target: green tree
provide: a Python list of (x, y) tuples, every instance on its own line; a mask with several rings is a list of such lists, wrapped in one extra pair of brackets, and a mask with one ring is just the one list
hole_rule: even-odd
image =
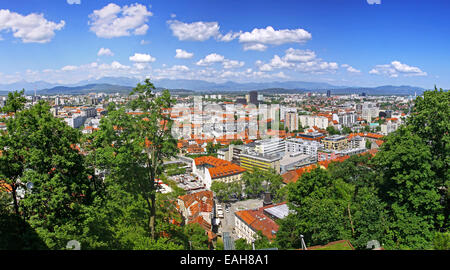
[(344, 128), (343, 126), (342, 133), (343, 134), (348, 134), (352, 133), (352, 131), (349, 127), (345, 126)]
[(7, 113), (14, 113), (14, 114), (21, 110), (25, 107), (26, 99), (24, 96), (24, 92), (25, 90), (24, 89), (20, 91), (9, 92), (8, 95), (7, 99), (3, 108), (1, 108), (0, 112)]
[(274, 196), (278, 195), (278, 191), (282, 185), (282, 177), (273, 171), (266, 171), (255, 168), (252, 172), (245, 172), (242, 178), (242, 182), (244, 187), (244, 192), (249, 196), (254, 198), (260, 196), (263, 192), (268, 191)]
[(184, 231), (185, 229), (185, 235), (189, 236), (188, 237), (188, 242), (191, 241), (188, 244), (190, 249), (195, 250), (208, 250), (209, 248), (208, 237), (205, 230), (198, 224), (194, 223), (193, 224), (189, 224), (185, 226)]
[[(13, 190), (19, 188), (25, 191), (24, 197), (18, 202), (16, 198), (18, 193), (12, 192), (13, 196), (15, 215), (20, 216), (35, 230), (49, 248), (58, 249), (65, 247), (67, 242), (82, 234), (78, 225), (82, 223), (83, 218), (82, 209), (92, 201), (92, 190), (88, 175), (84, 167), (84, 158), (76, 147), (81, 134), (76, 130), (69, 127), (65, 122), (53, 117), (49, 111), (50, 107), (42, 101), (28, 109), (16, 111), (15, 116), (7, 121), (7, 130), (0, 138), (0, 148), (2, 152), (0, 159), (0, 177), (13, 187)], [(34, 187), (30, 189), (26, 188), (26, 183), (33, 183)]]
[(431, 153), (433, 157), (431, 165), (437, 179), (438, 185), (442, 199), (442, 203), (444, 206), (443, 213), (445, 220), (439, 229), (450, 228), (450, 199), (449, 201), (450, 193), (449, 187), (450, 185), (450, 173), (449, 169), (450, 159), (450, 91), (439, 90), (435, 87), (434, 91), (425, 91), (422, 97), (417, 98), (411, 112), (411, 116), (407, 120), (407, 125), (411, 127), (413, 133), (418, 135), (430, 149)]
[(252, 245), (247, 243), (247, 241), (245, 239), (241, 238), (237, 240), (236, 240), (234, 244), (235, 245), (235, 249), (238, 250), (252, 250)]
[(166, 110), (172, 107), (174, 103), (166, 89), (160, 96), (154, 96), (153, 92), (155, 88), (151, 82), (147, 79), (144, 84), (138, 84), (130, 95), (137, 97), (130, 102), (129, 107), (134, 111), (139, 109), (141, 113), (136, 115), (131, 115), (126, 112), (124, 107), (108, 112), (108, 117), (102, 118), (100, 130), (93, 141), (94, 146), (98, 154), (97, 161), (98, 166), (108, 172), (111, 178), (132, 194), (141, 196), (147, 203), (149, 235), (152, 241), (156, 241), (156, 213), (157, 209), (156, 196), (157, 185), (155, 181), (162, 173), (164, 168), (163, 163), (164, 159), (174, 156), (177, 151), (176, 142), (171, 133), (172, 121)]
[(289, 209), (295, 211), (285, 218), (279, 221), (280, 226), (276, 240), (280, 248), (300, 248), (300, 235), (303, 234), (308, 245), (326, 244), (337, 239), (350, 239), (352, 235), (352, 220), (348, 214), (348, 209), (351, 202), (351, 197), (354, 191), (354, 187), (350, 184), (346, 183), (340, 179), (333, 181), (333, 178), (328, 171), (319, 168), (305, 174), (294, 184), (289, 186), (288, 201)]
[(388, 136), (385, 143), (381, 147), (382, 151), (377, 154), (373, 160), (377, 167), (377, 172), (380, 176), (378, 185), (380, 198), (388, 205), (389, 229), (385, 244), (389, 248), (402, 248), (421, 249), (430, 248), (434, 234), (434, 230), (442, 225), (444, 218), (442, 211), (443, 207), (440, 203), (441, 197), (438, 190), (439, 180), (432, 169), (433, 157), (429, 148), (418, 135), (412, 133), (410, 127), (403, 127)]
[(339, 130), (336, 129), (332, 126), (328, 126), (326, 130), (327, 131), (329, 135), (338, 135), (340, 134)]

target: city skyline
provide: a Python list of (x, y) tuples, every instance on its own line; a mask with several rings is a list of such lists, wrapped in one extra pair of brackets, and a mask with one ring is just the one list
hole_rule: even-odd
[(450, 23), (445, 20), (445, 12), (450, 6), (449, 2), (441, 1), (413, 2), (360, 0), (344, 1), (245, 1), (233, 3), (218, 1), (113, 1), (60, 0), (56, 1), (26, 1), (2, 2), (0, 9), (0, 56), (3, 60), (0, 64), (0, 85), (24, 80), (66, 84), (108, 76), (115, 77), (197, 79), (220, 83), (225, 81), (248, 82), (291, 81), (311, 81), (350, 86), (411, 85), (430, 89), (436, 85), (443, 88), (450, 88), (450, 79), (444, 76), (449, 72), (448, 63), (450, 56), (446, 51), (449, 38)]

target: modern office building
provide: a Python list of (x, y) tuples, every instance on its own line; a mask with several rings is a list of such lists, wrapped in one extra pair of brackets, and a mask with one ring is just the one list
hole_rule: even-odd
[(258, 92), (256, 91), (250, 91), (249, 94), (249, 103), (254, 104), (259, 104), (258, 97)]
[(266, 171), (273, 169), (278, 173), (280, 172), (280, 161), (283, 157), (279, 155), (269, 156), (264, 156), (260, 154), (254, 153), (241, 153), (240, 156), (240, 166), (245, 169), (251, 172), (255, 169), (258, 169)]
[(285, 141), (279, 138), (274, 138), (270, 139), (262, 140), (255, 142), (255, 148), (254, 150), (258, 153), (264, 156), (273, 155), (284, 155), (285, 151)]

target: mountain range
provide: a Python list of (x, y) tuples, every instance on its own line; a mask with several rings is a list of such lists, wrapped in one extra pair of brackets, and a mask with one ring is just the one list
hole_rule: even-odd
[[(292, 81), (280, 81), (256, 83), (238, 83), (230, 81), (222, 83), (209, 82), (200, 80), (168, 79), (163, 79), (152, 81), (157, 88), (161, 88), (173, 90), (177, 89), (180, 92), (192, 92), (192, 91), (205, 93), (222, 92), (247, 92), (253, 90), (259, 90), (263, 92), (270, 90), (271, 93), (291, 92), (303, 92), (307, 91), (324, 92), (331, 90), (332, 94), (360, 94), (364, 92), (370, 95), (421, 95), (425, 89), (413, 86), (396, 86), (388, 85), (376, 87), (367, 87), (337, 86), (326, 83), (314, 82)], [(29, 96), (35, 93), (42, 95), (71, 94), (84, 94), (92, 92), (118, 93), (128, 93), (141, 81), (137, 78), (117, 77), (102, 77), (104, 78), (81, 81), (75, 84), (60, 85), (49, 83), (44, 81), (30, 82), (22, 81), (10, 84), (0, 84), (0, 95), (3, 95), (9, 91), (24, 89)]]

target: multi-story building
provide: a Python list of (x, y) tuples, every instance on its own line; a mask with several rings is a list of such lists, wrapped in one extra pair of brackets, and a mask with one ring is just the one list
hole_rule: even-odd
[(198, 192), (178, 197), (177, 202), (177, 208), (183, 217), (186, 224), (197, 223), (207, 231), (211, 230), (213, 226), (214, 210), (215, 206), (214, 201), (214, 195), (212, 191), (201, 191)]
[(76, 129), (82, 126), (83, 125), (86, 118), (85, 116), (77, 115), (72, 115), (74, 116), (70, 117), (64, 119), (69, 126)]
[(258, 153), (264, 156), (279, 155), (283, 155), (285, 152), (285, 141), (279, 138), (274, 138), (270, 139), (262, 140), (255, 142), (255, 148), (254, 150)]
[(271, 205), (265, 206), (258, 209), (246, 210), (235, 212), (235, 230), (238, 238), (245, 239), (249, 244), (256, 240), (258, 231), (261, 231), (263, 235), (267, 237), (271, 242), (276, 236), (279, 226), (276, 222), (276, 220), (285, 218), (289, 213), (289, 209), (286, 203), (279, 203), (281, 204)]
[(258, 154), (256, 153), (246, 152), (248, 153), (241, 153), (240, 156), (240, 166), (245, 169), (251, 172), (255, 169), (258, 169), (267, 171), (273, 169), (278, 173), (280, 172), (280, 161), (283, 157), (279, 155), (273, 155), (271, 156)]
[(300, 153), (302, 152), (298, 152), (296, 153), (292, 153), (284, 155), (282, 159), (280, 161), (280, 174), (283, 174), (288, 171), (297, 169), (298, 168), (315, 162), (316, 158), (315, 156), (307, 155)]
[(362, 119), (367, 120), (365, 121), (371, 122), (373, 118), (375, 118), (379, 116), (379, 109), (376, 105), (376, 104), (369, 102), (365, 102), (362, 106)]
[(389, 120), (384, 124), (381, 125), (381, 132), (383, 135), (387, 135), (397, 130), (399, 126), (400, 125), (396, 122), (398, 121), (393, 121)]
[(325, 149), (334, 150), (344, 150), (348, 148), (348, 141), (346, 136), (338, 135), (334, 135), (332, 136), (327, 137), (323, 139), (322, 140), (322, 145), (323, 143)]
[(328, 118), (323, 116), (299, 115), (300, 122), (303, 128), (308, 127), (317, 127), (320, 129), (325, 129), (328, 127), (329, 123)]
[(93, 107), (84, 107), (82, 108), (81, 109), (81, 115), (86, 117), (89, 118), (96, 117), (97, 115), (97, 109)]
[(322, 148), (323, 146), (317, 141), (312, 141), (305, 140), (298, 138), (294, 138), (286, 140), (286, 153), (290, 154), (293, 153), (299, 153), (310, 156), (314, 159), (311, 161), (314, 161), (317, 155), (318, 150)]
[(333, 114), (333, 120), (336, 120), (340, 125), (348, 127), (351, 127), (356, 123), (357, 119), (357, 114), (356, 114), (352, 112), (345, 112), (343, 113)]
[(210, 189), (213, 181), (219, 181), (227, 183), (238, 181), (241, 179), (242, 175), (245, 171), (245, 169), (239, 166), (228, 161), (217, 158), (210, 156), (205, 156), (194, 159), (192, 163), (192, 170), (193, 174), (197, 176), (202, 182), (205, 186), (205, 188)]
[(287, 127), (289, 131), (293, 131), (298, 130), (298, 125), (299, 121), (298, 120), (298, 116), (297, 112), (286, 112), (285, 117), (285, 127)]

